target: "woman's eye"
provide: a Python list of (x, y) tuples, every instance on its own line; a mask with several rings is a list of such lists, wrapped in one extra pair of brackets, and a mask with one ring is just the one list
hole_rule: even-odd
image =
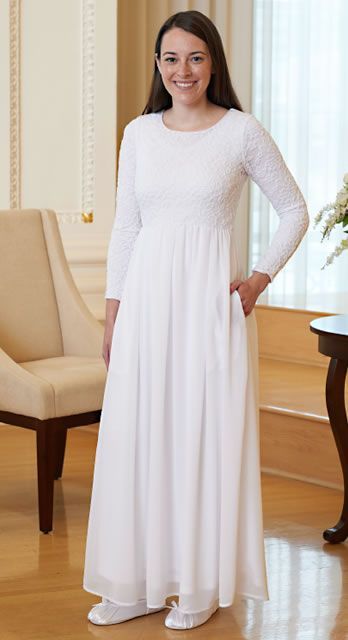
[[(191, 60), (200, 61), (204, 59), (200, 56), (193, 56)], [(169, 57), (165, 59), (165, 62), (171, 62), (176, 60), (177, 59), (173, 57)]]

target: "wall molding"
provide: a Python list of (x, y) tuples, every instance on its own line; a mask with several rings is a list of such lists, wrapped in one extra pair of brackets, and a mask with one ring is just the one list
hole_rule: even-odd
[(95, 201), (95, 121), (96, 51), (95, 43), (96, 35), (96, 0), (82, 0), (82, 49), (81, 53), (82, 67), (81, 112), (81, 211), (63, 211), (57, 212), (58, 223), (92, 223), (94, 219)]
[(93, 211), (87, 213), (79, 211), (71, 211), (56, 211), (57, 218), (59, 223), (68, 223), (72, 224), (84, 222), (85, 223), (89, 223), (93, 222), (94, 218)]
[(82, 152), (81, 159), (81, 196), (82, 218), (82, 222), (92, 222), (95, 205), (95, 68), (96, 64), (95, 59), (95, 38), (96, 34), (95, 23), (95, 17), (96, 11), (95, 0), (83, 0), (82, 9), (82, 78), (81, 115), (82, 133), (81, 148)]
[(20, 97), (20, 83), (21, 73), (20, 54), (21, 50), (20, 41), (20, 30), (21, 0), (10, 0), (9, 7), (9, 42), (10, 50), (9, 54), (10, 62), (10, 159), (10, 209), (16, 209), (21, 207), (21, 120)]

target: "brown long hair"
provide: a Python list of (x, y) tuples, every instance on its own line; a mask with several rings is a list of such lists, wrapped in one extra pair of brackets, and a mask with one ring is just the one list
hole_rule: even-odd
[[(219, 32), (213, 22), (204, 14), (196, 10), (180, 11), (169, 17), (162, 25), (157, 36), (155, 46), (155, 52), (160, 59), (161, 46), (163, 35), (172, 28), (178, 27), (195, 35), (206, 43), (212, 60), (212, 65), (214, 70), (207, 88), (207, 97), (210, 102), (228, 109), (233, 108), (244, 111), (232, 86), (223, 46)], [(172, 98), (164, 86), (163, 81), (155, 60), (154, 61), (154, 68), (148, 100), (142, 114), (155, 112), (172, 107)]]

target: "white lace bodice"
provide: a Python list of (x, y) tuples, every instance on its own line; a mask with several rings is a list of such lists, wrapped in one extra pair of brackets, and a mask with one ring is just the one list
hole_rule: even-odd
[(253, 270), (268, 274), (272, 280), (294, 252), (308, 228), (309, 218), (305, 201), (274, 140), (254, 115), (231, 109), (214, 125), (202, 131), (174, 131), (165, 126), (162, 119), (162, 112), (140, 115), (128, 123), (124, 130), (119, 156), (115, 218), (108, 250), (106, 298), (120, 299), (133, 247), (141, 227), (147, 225), (165, 225), (202, 224), (232, 229), (242, 189), (249, 175), (271, 202), (280, 219), (278, 227), (267, 250), (258, 262), (253, 266)]

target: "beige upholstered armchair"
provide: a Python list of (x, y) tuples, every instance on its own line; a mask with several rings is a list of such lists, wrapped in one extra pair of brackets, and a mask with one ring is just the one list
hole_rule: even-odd
[(106, 378), (106, 368), (101, 355), (103, 334), (102, 326), (86, 307), (73, 280), (65, 255), (55, 212), (51, 210), (0, 210), (0, 422), (36, 430), (39, 510), (40, 531), (47, 533), (52, 530), (54, 481), (62, 475), (67, 429), (99, 422)]

